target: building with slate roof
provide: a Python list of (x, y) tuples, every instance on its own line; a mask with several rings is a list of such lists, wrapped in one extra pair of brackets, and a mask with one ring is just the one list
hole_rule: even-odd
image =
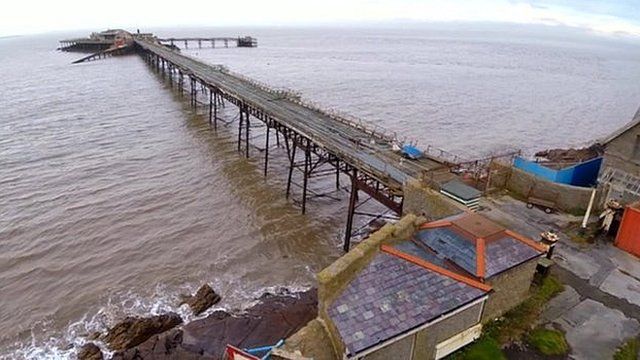
[[(545, 247), (539, 243), (508, 230), (477, 214), (466, 213), (430, 223), (409, 214), (396, 224), (388, 224), (341, 258), (318, 274), (319, 315), (311, 327), (300, 332), (308, 337), (294, 335), (295, 341), (285, 342), (284, 351), (299, 351), (305, 356), (322, 359), (440, 359), (480, 337), (482, 323), (496, 317), (516, 306), (527, 297), (538, 259), (545, 251)], [(321, 338), (335, 347), (319, 353), (313, 341)]]

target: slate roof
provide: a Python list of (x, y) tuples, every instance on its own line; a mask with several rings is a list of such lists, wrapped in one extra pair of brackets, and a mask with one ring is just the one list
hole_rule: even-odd
[(540, 253), (531, 247), (526, 245), (510, 236), (507, 236), (498, 240), (490, 242), (485, 245), (485, 253), (486, 271), (485, 276), (488, 278), (494, 275), (509, 269), (510, 268), (540, 255)]
[(438, 228), (428, 229), (420, 231), (416, 234), (416, 238), (442, 256), (449, 259), (468, 272), (472, 274), (476, 274), (476, 266), (477, 262), (476, 257), (476, 246), (474, 241), (466, 238), (449, 227), (440, 227)]
[[(425, 260), (430, 261), (427, 257), (436, 257), (443, 263), (446, 258), (467, 272), (480, 278), (488, 278), (493, 276), (540, 255), (543, 251), (535, 248), (535, 241), (527, 239), (507, 230), (500, 226), (477, 214), (473, 214), (465, 217), (437, 223), (431, 223), (434, 225), (419, 231), (415, 234), (415, 238), (437, 254), (418, 254), (417, 250), (412, 249), (412, 254), (419, 256)], [(478, 241), (482, 241), (483, 246), (479, 246)]]
[(410, 330), (483, 296), (485, 291), (387, 253), (381, 252), (365, 267), (330, 306), (327, 313), (338, 329), (350, 357), (380, 343)]

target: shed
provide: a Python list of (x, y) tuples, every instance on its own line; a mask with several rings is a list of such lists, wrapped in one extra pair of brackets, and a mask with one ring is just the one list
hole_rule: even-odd
[(640, 201), (626, 207), (615, 242), (616, 246), (636, 256), (640, 256)]

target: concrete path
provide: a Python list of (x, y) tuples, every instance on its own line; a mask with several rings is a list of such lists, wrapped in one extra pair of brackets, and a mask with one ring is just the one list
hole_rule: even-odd
[(640, 333), (640, 261), (633, 256), (615, 247), (611, 243), (588, 244), (578, 244), (561, 232), (569, 223), (581, 221), (580, 217), (563, 214), (546, 214), (538, 209), (528, 209), (524, 203), (506, 196), (483, 200), (481, 213), (504, 226), (537, 240), (541, 232), (552, 229), (559, 233), (560, 239), (554, 253), (554, 260), (557, 265), (552, 272), (565, 284), (566, 290), (550, 301), (539, 320), (541, 324), (553, 324), (562, 328), (566, 333), (567, 340), (572, 349), (571, 357), (577, 359), (610, 359), (617, 348), (623, 341)]
[(565, 333), (566, 339), (572, 350), (571, 358), (579, 360), (604, 359), (611, 359), (618, 346), (621, 344), (621, 340), (634, 336), (640, 331), (640, 324), (637, 320), (626, 317), (621, 311), (612, 309), (603, 304), (590, 299), (585, 299), (551, 322), (560, 326)]

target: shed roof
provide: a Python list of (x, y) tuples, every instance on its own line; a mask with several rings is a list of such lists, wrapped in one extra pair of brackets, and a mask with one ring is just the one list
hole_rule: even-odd
[(381, 252), (365, 267), (329, 307), (328, 314), (337, 328), (350, 356), (357, 354), (378, 344), (414, 329), (440, 316), (472, 302), (485, 295), (487, 291), (446, 275), (390, 253)]
[(479, 278), (488, 278), (536, 257), (546, 251), (542, 245), (533, 240), (508, 230), (478, 214), (473, 214), (447, 221), (438, 221), (423, 225), (423, 229), (417, 232), (415, 237), (424, 247), (418, 245), (416, 249), (412, 249), (413, 253), (417, 254), (425, 260), (435, 257), (442, 260), (445, 265), (447, 259), (465, 272)]

